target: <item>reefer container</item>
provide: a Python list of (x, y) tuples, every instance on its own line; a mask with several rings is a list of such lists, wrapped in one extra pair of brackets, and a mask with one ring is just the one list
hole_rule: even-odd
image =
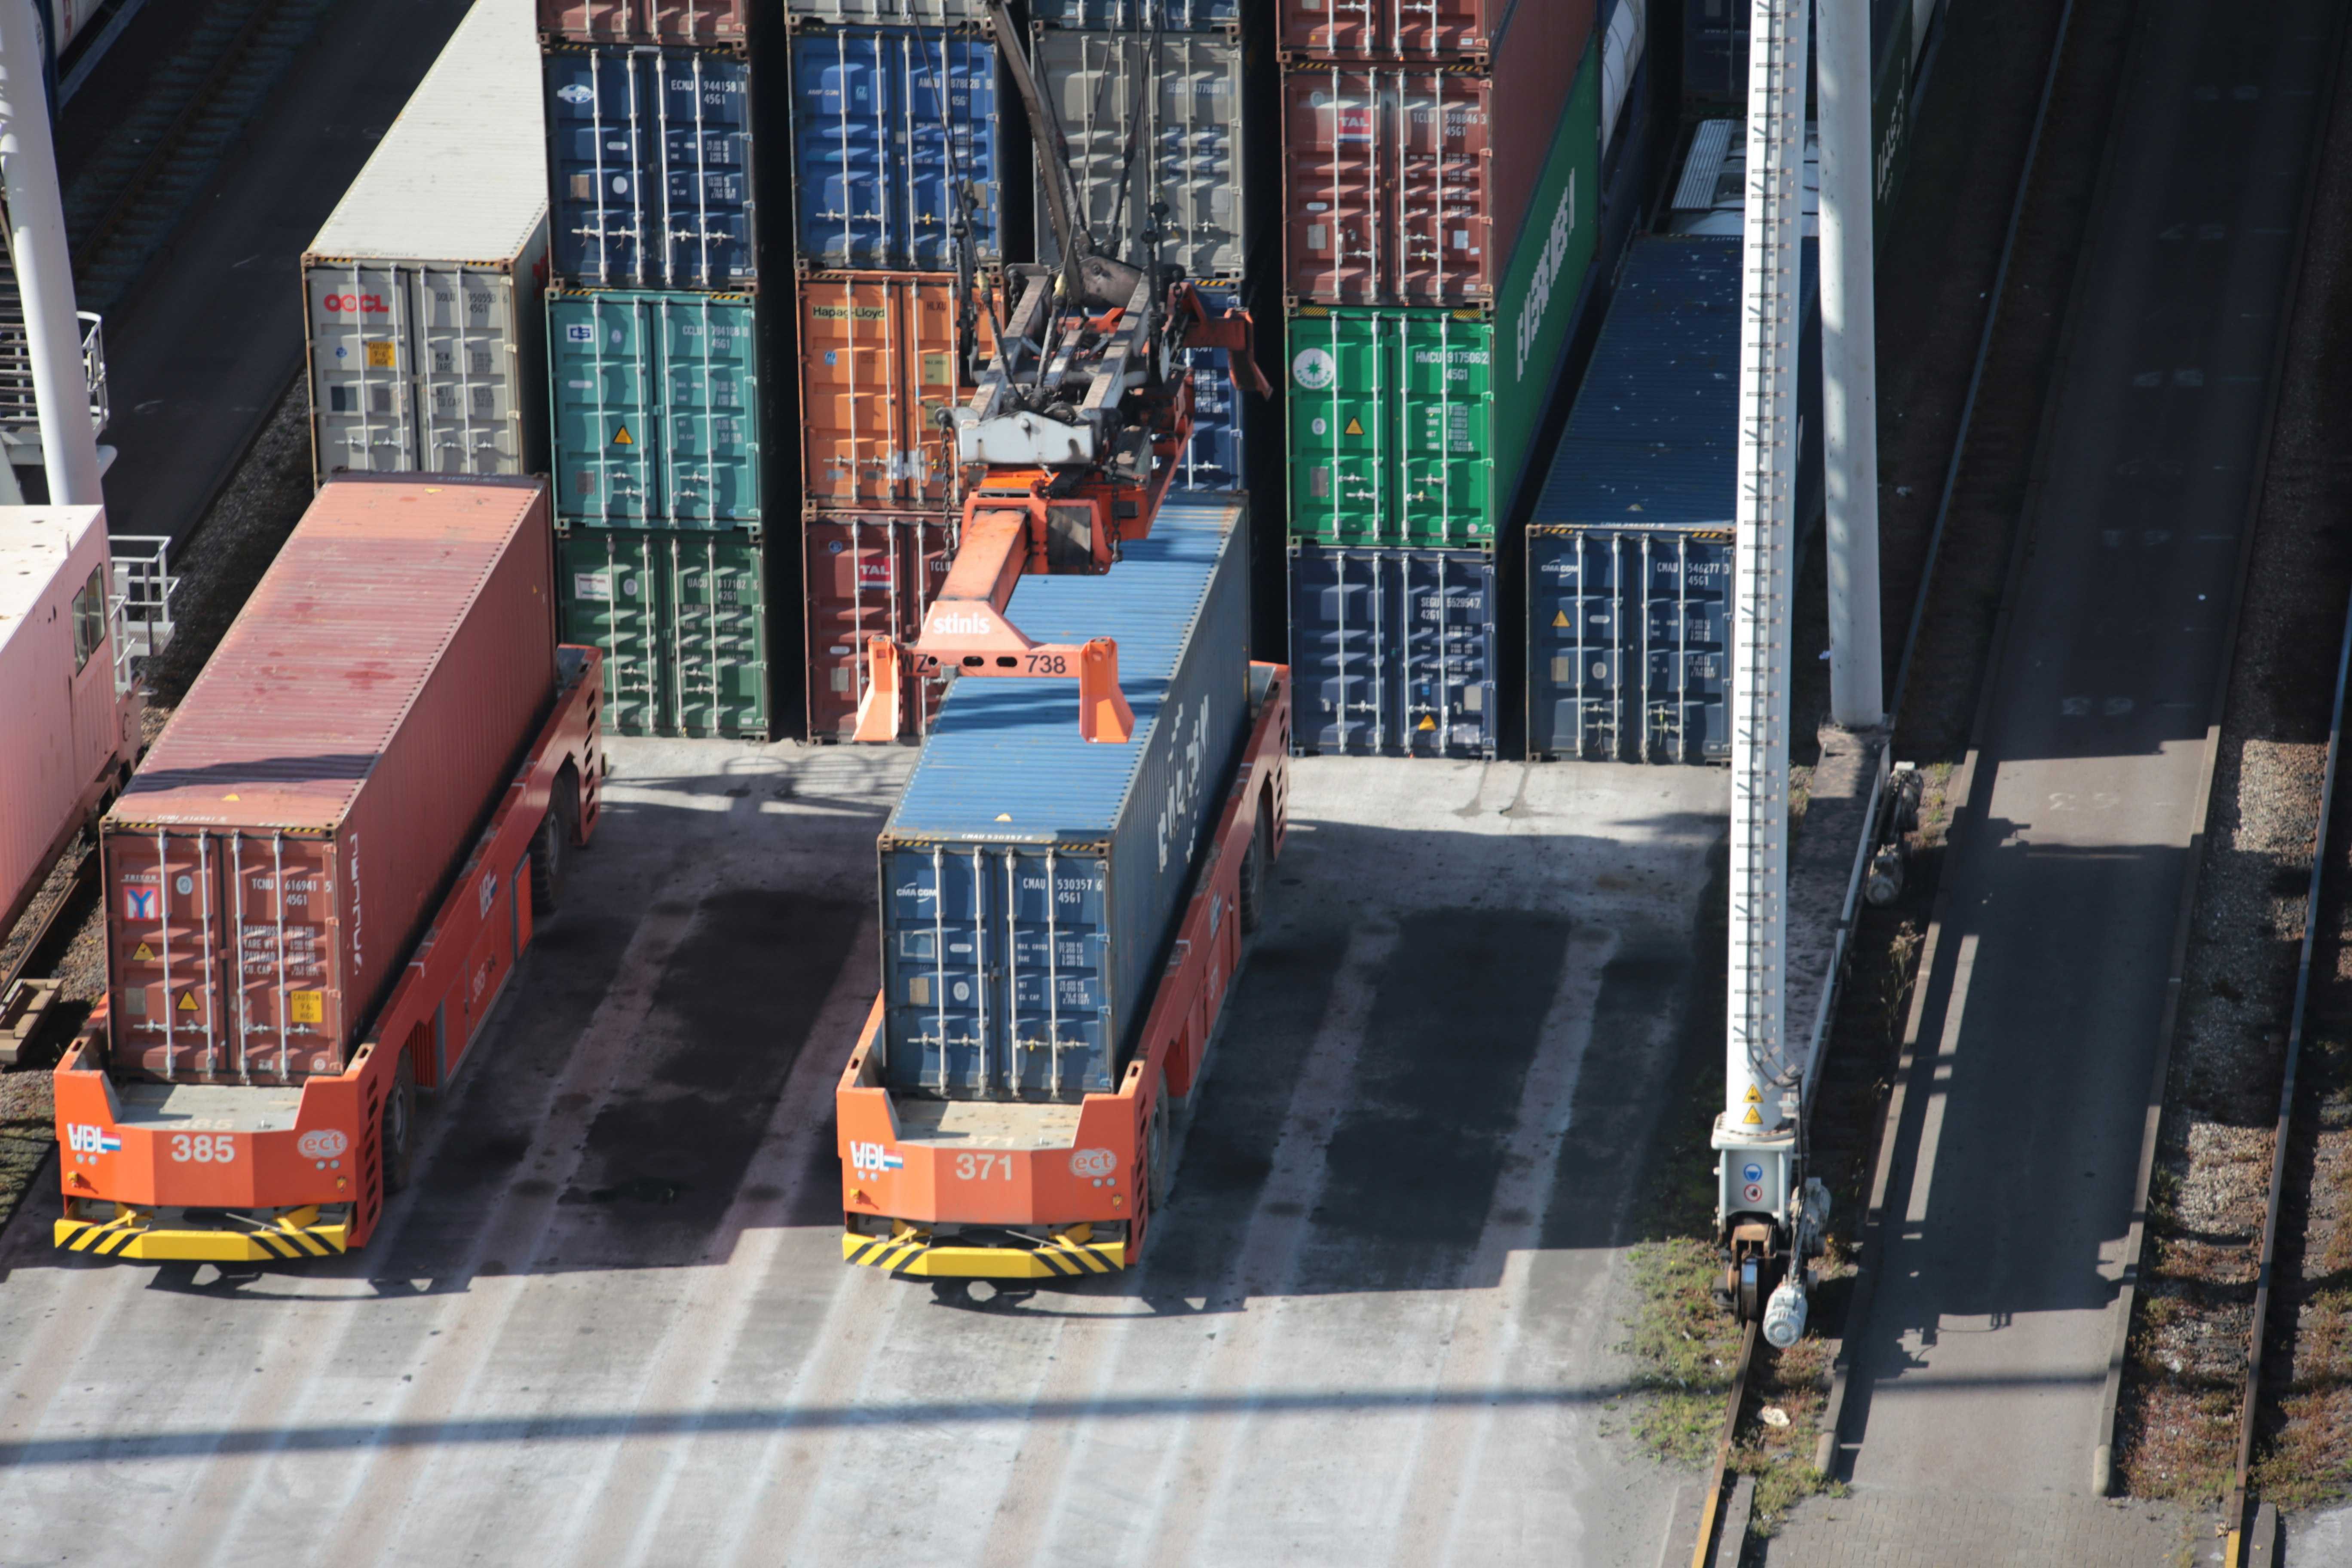
[[(808, 506), (818, 509), (917, 509), (948, 503), (955, 478), (954, 437), (939, 424), (939, 416), (960, 400), (995, 348), (989, 300), (967, 300), (955, 274), (840, 271), (808, 274), (798, 280), (802, 486)], [(977, 286), (996, 296), (996, 310), (1003, 311), (1001, 288), (985, 275)]]
[(554, 274), (563, 282), (600, 288), (748, 289), (759, 277), (759, 174), (754, 141), (753, 68), (740, 53), (705, 48), (550, 44), (544, 56)]
[(1491, 551), (1340, 548), (1295, 541), (1290, 547), (1291, 636), (1297, 747), (1305, 752), (1492, 757), (1496, 744), (1498, 658), (1496, 562)]
[(1148, 539), (1130, 544), (1107, 576), (1024, 576), (1010, 601), (1008, 618), (1039, 641), (1117, 637), (1121, 685), (1137, 723), (1127, 744), (1089, 743), (1081, 738), (1072, 682), (971, 678), (954, 683), (879, 843), (887, 1081), (895, 1089), (950, 1098), (1076, 1099), (1117, 1086), (1191, 885), (1200, 836), (1213, 825), (1249, 722), (1247, 517), (1239, 501), (1171, 492)]
[(102, 508), (0, 506), (0, 934), (14, 924), (67, 838), (82, 825), (126, 763), (136, 754), (138, 705), (118, 691), (109, 606), (109, 543)]
[(1593, 140), (1598, 125), (1598, 53), (1590, 47), (1591, 0), (1569, 0), (1558, 5), (1522, 5), (1492, 68), (1362, 60), (1293, 60), (1283, 72), (1286, 287), (1297, 299), (1330, 303), (1465, 303), (1496, 299), (1524, 226), (1539, 230), (1549, 212), (1542, 187), (1556, 176), (1590, 185), (1593, 170), (1557, 167), (1564, 116), (1577, 122), (1566, 134)]
[(1466, 308), (1297, 306), (1287, 323), (1290, 532), (1334, 542), (1463, 547), (1494, 541), (1516, 494), (1574, 318), (1597, 237), (1597, 53), (1588, 48), (1570, 112), (1561, 119), (1537, 202), (1538, 213), (1505, 272), (1493, 306)]
[(573, 531), (557, 540), (559, 592), (563, 640), (604, 650), (604, 729), (616, 734), (767, 738), (772, 729), (766, 555), (761, 541), (745, 533), (598, 529)]
[(284, 1081), (341, 1070), (546, 711), (556, 680), (548, 500), (541, 481), (383, 477), (331, 481), (312, 503), (100, 827), (115, 1066), (169, 1079)]
[(659, 291), (556, 289), (548, 296), (557, 512), (562, 521), (598, 526), (755, 531), (765, 522), (759, 360), (754, 303), (750, 297)]
[(973, 264), (1003, 259), (1000, 183), (1005, 173), (1005, 139), (998, 111), (996, 45), (972, 30), (798, 26), (791, 43), (798, 259), (803, 267), (950, 272), (958, 269), (956, 226), (965, 226)]
[(750, 36), (754, 7), (749, 0), (536, 0), (539, 26), (550, 38), (588, 43), (667, 44), (706, 47), (743, 44)]
[[(810, 517), (803, 532), (808, 734), (813, 741), (847, 742), (855, 735), (857, 710), (869, 680), (866, 652), (868, 637), (884, 635), (911, 644), (919, 634), (921, 613), (936, 596), (950, 564), (950, 528), (939, 514), (874, 512)], [(935, 681), (902, 679), (901, 738), (918, 738), (927, 731), (942, 691)]]
[[(1123, 255), (1122, 229), (1153, 227), (1160, 241), (1153, 255), (1162, 263), (1181, 265), (1192, 279), (1241, 277), (1255, 242), (1244, 185), (1253, 168), (1247, 153), (1243, 83), (1244, 48), (1237, 33), (1129, 32), (1039, 27), (1033, 59), (1068, 145), (1080, 195), (1080, 212), (1096, 242)], [(1037, 256), (1045, 262), (1059, 264), (1042, 183), (1035, 199)], [(1129, 122), (1142, 113), (1144, 135), (1129, 148)], [(1157, 104), (1139, 104), (1145, 82), (1153, 83)], [(1154, 203), (1165, 205), (1164, 216), (1151, 216)]]
[(315, 482), (339, 472), (430, 471), (503, 476), (546, 468), (543, 320), (539, 299), (549, 264), (546, 147), (530, 13), (524, 0), (482, 0), (469, 11), (302, 258)]
[[(1517, 30), (1522, 15), (1549, 8), (1515, 0), (1427, 0), (1423, 4), (1402, 5), (1393, 0), (1278, 0), (1281, 44), (1286, 51), (1322, 58), (1344, 57), (1402, 59), (1486, 59), (1507, 46), (1534, 47), (1537, 41)], [(1564, 47), (1573, 50), (1584, 41), (1580, 33), (1565, 40)], [(1590, 5), (1582, 7), (1589, 22)]]
[[(1235, 491), (1246, 489), (1244, 406), (1229, 372), (1231, 350), (1196, 347), (1181, 351), (1181, 359), (1192, 370), (1194, 404), (1192, 436), (1177, 459), (1173, 487), (1194, 491)], [(1234, 309), (1242, 304), (1242, 289), (1234, 286), (1201, 288), (1203, 302), (1213, 310)]]
[(1057, 26), (1142, 31), (1208, 31), (1240, 21), (1242, 0), (1032, 0), (1029, 9), (1033, 19)]

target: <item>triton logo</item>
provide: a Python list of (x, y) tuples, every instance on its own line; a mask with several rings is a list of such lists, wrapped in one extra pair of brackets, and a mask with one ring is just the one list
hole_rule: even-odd
[(985, 636), (997, 629), (991, 617), (980, 614), (947, 611), (935, 614), (929, 621), (928, 631), (934, 636)]

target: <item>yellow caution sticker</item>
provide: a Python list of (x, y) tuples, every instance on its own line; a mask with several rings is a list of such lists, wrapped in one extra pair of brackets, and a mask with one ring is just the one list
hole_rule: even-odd
[(299, 1024), (319, 1024), (323, 1022), (323, 992), (319, 990), (298, 990), (288, 993), (289, 1018), (290, 1022)]
[(625, 426), (622, 426), (617, 428), (612, 443), (617, 445), (635, 445), (634, 438), (626, 429)]
[(1345, 429), (1344, 434), (1351, 436), (1360, 436), (1365, 433), (1360, 420), (1351, 416)]
[(178, 1006), (178, 1010), (184, 1012), (194, 1012), (198, 1010), (196, 1003), (193, 993), (184, 993)]
[(132, 957), (134, 962), (153, 962), (155, 955), (148, 944), (142, 942), (135, 948)]
[(1556, 612), (1555, 619), (1552, 625), (1556, 627), (1570, 627), (1572, 624), (1566, 616), (1564, 610)]
[(389, 342), (372, 342), (365, 345), (367, 364), (369, 368), (396, 368), (396, 345)]

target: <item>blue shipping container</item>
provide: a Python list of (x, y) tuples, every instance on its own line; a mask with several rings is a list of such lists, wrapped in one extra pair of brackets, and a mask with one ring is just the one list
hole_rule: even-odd
[(799, 258), (815, 268), (956, 271), (955, 225), (967, 222), (975, 262), (1002, 260), (1003, 135), (998, 118), (996, 46), (976, 34), (898, 27), (835, 27), (802, 30), (791, 40)]
[(1239, 21), (1241, 0), (1032, 0), (1031, 15), (1037, 21), (1064, 27), (1148, 32), (1156, 29), (1173, 31), (1207, 31)]
[(759, 370), (753, 302), (749, 297), (658, 291), (556, 289), (548, 296), (554, 475), (558, 520), (604, 527), (757, 531), (763, 523)]
[(758, 278), (750, 66), (741, 58), (712, 49), (550, 46), (543, 57), (550, 147), (551, 267), (559, 280), (601, 288), (744, 289)]
[(1335, 546), (1297, 540), (1290, 548), (1295, 742), (1300, 751), (1491, 757), (1495, 752), (1497, 708), (1496, 591), (1494, 556), (1487, 551)]
[[(1178, 459), (1174, 486), (1197, 491), (1237, 491), (1246, 489), (1243, 405), (1229, 372), (1230, 351), (1217, 348), (1192, 348), (1182, 351), (1181, 359), (1193, 372), (1194, 423), (1192, 437)], [(1213, 311), (1236, 308), (1241, 303), (1238, 287), (1200, 288), (1203, 304)]]
[(1076, 1099), (1113, 1089), (1139, 1033), (1209, 831), (1222, 807), (1248, 725), (1249, 551), (1245, 509), (1234, 500), (1171, 492), (1148, 540), (1131, 543), (1107, 576), (1024, 576), (1010, 601), (1006, 617), (1039, 642), (1117, 638), (1122, 689), (1136, 718), (1129, 743), (1087, 743), (1079, 735), (1075, 681), (970, 678), (953, 682), (879, 846), (887, 1081), (896, 1088), (958, 1098)]

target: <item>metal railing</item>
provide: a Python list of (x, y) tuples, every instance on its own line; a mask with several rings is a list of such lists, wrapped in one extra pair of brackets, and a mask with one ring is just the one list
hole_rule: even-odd
[(110, 541), (112, 573), (108, 608), (114, 651), (114, 678), (118, 694), (129, 691), (134, 680), (133, 658), (152, 658), (167, 646), (174, 629), (170, 603), (180, 580), (168, 570), (169, 537), (114, 535)]

